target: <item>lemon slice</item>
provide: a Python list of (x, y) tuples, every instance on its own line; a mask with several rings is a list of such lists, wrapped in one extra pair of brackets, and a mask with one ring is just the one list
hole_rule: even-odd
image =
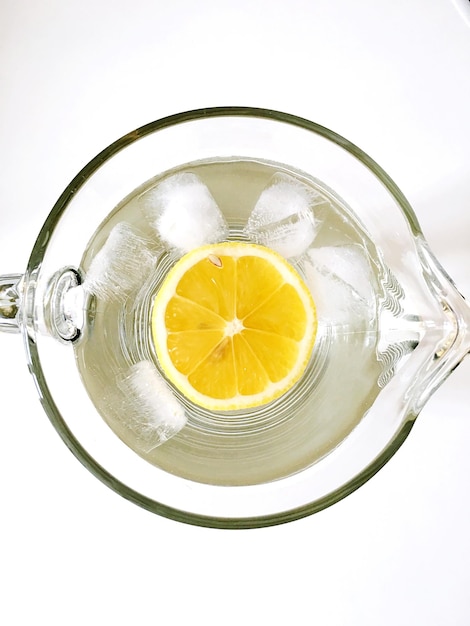
[(290, 389), (303, 373), (308, 363), (316, 335), (317, 325), (315, 306), (309, 291), (299, 275), (280, 255), (265, 247), (249, 243), (225, 242), (195, 249), (181, 258), (168, 273), (155, 298), (152, 316), (152, 334), (159, 362), (167, 378), (193, 403), (211, 410), (235, 410), (258, 406), (270, 402)]

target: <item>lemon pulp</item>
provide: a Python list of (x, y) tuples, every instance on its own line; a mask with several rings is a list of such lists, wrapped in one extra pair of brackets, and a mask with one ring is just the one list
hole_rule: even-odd
[(280, 255), (265, 247), (249, 243), (225, 242), (195, 249), (180, 259), (168, 273), (155, 298), (152, 315), (152, 335), (158, 360), (167, 378), (192, 402), (210, 410), (233, 410), (254, 407), (270, 402), (290, 389), (303, 373), (309, 361), (316, 334), (317, 324), (315, 307), (310, 292), (297, 272)]

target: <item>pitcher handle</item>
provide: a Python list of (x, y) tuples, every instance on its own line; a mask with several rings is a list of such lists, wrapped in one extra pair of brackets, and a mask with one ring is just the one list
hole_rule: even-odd
[(20, 332), (21, 288), (23, 274), (11, 274), (7, 275), (0, 275), (0, 331), (11, 332), (16, 333)]

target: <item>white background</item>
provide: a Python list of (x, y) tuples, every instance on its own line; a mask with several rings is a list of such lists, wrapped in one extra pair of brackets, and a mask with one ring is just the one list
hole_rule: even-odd
[[(0, 0), (0, 272), (23, 272), (37, 233), (58, 196), (72, 178), (98, 152), (126, 132), (162, 116), (198, 107), (233, 104), (275, 108), (306, 117), (337, 131), (364, 149), (392, 176), (413, 205), (430, 245), (465, 295), (470, 296), (470, 28), (451, 0), (263, 0), (213, 1), (79, 0)], [(470, 614), (470, 359), (462, 364), (427, 404), (404, 446), (381, 472), (351, 497), (312, 517), (282, 526), (252, 531), (222, 531), (186, 526), (155, 516), (127, 502), (91, 476), (64, 446), (40, 407), (18, 335), (0, 336), (0, 462), (1, 466), (0, 559), (0, 622), (6, 626), (28, 625), (135, 624), (195, 625), (316, 624), (323, 626), (469, 626)], [(460, 0), (461, 11), (470, 3)]]

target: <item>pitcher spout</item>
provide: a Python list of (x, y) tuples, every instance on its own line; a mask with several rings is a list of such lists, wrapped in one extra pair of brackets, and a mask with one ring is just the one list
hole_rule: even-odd
[(428, 283), (441, 307), (440, 339), (435, 348), (433, 360), (430, 364), (420, 389), (424, 389), (417, 400), (415, 407), (417, 413), (433, 393), (455, 369), (470, 352), (470, 304), (459, 291), (453, 281), (448, 275), (426, 246), (422, 246), (421, 256)]

